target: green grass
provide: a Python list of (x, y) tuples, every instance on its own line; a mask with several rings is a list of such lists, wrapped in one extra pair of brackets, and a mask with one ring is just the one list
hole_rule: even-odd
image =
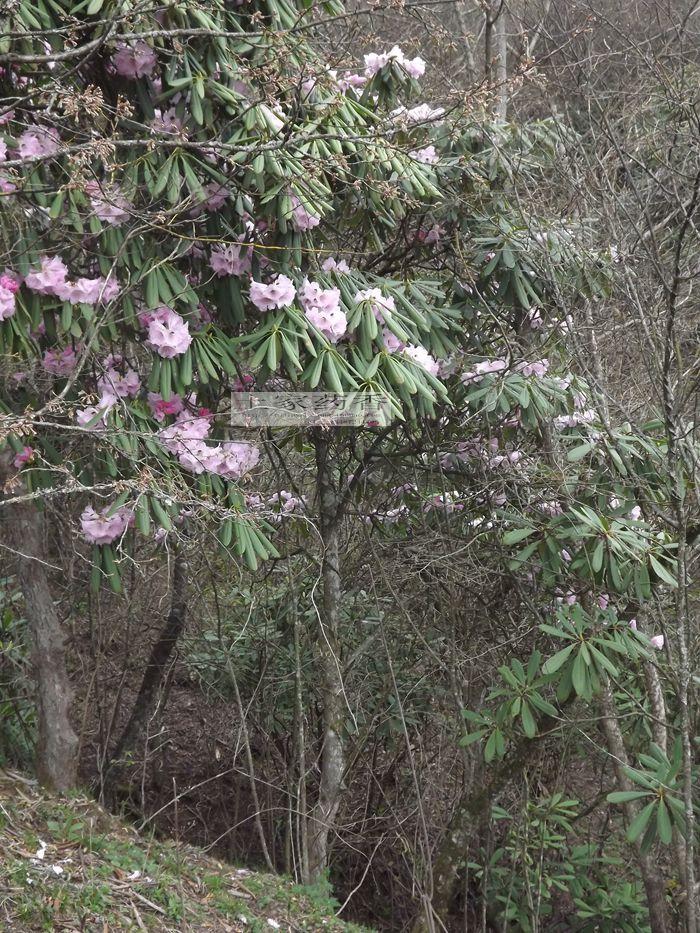
[(282, 877), (246, 871), (219, 862), (195, 848), (136, 834), (135, 830), (107, 813), (85, 796), (57, 797), (41, 793), (34, 783), (19, 776), (0, 772), (0, 930), (24, 932), (64, 929), (95, 931), (135, 930), (270, 933), (274, 930), (361, 933), (361, 928), (336, 919), (337, 906), (326, 883), (310, 887), (299, 886)]

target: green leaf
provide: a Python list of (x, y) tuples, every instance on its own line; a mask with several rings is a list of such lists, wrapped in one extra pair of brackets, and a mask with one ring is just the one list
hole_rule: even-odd
[(524, 731), (527, 737), (531, 739), (534, 738), (537, 733), (537, 728), (536, 723), (531, 711), (530, 707), (527, 702), (523, 701), (521, 712), (521, 718)]
[(669, 585), (675, 589), (678, 585), (677, 580), (659, 560), (654, 555), (650, 553), (649, 558), (650, 563), (657, 576)]
[(567, 460), (570, 462), (576, 462), (582, 459), (596, 447), (595, 442), (587, 442), (568, 451), (567, 456)]
[(623, 803), (649, 796), (648, 794), (642, 791), (618, 791), (609, 793), (606, 798), (609, 803)]
[(529, 527), (527, 528), (514, 529), (505, 533), (502, 538), (504, 545), (510, 545), (518, 543), (531, 535), (537, 529)]
[(657, 830), (659, 838), (663, 844), (668, 845), (672, 840), (672, 826), (668, 809), (663, 798), (658, 801), (657, 822)]
[(589, 682), (588, 669), (584, 659), (582, 651), (579, 651), (574, 661), (572, 672), (572, 684), (577, 695), (582, 696), (586, 696), (589, 691)]
[(544, 674), (551, 674), (560, 669), (567, 660), (574, 649), (575, 645), (571, 644), (558, 652), (546, 661), (542, 669)]
[(630, 825), (627, 834), (627, 838), (630, 843), (634, 843), (642, 834), (645, 830), (650, 821), (657, 803), (655, 799), (647, 805), (639, 812)]

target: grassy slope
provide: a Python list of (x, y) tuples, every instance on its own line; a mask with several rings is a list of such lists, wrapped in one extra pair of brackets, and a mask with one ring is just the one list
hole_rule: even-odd
[(40, 792), (35, 783), (20, 776), (0, 771), (0, 931), (98, 931), (104, 933), (120, 930), (199, 931), (324, 931), (362, 933), (359, 927), (334, 919), (333, 903), (319, 890), (299, 887), (282, 878), (227, 866), (193, 847), (143, 836), (84, 797), (58, 798)]

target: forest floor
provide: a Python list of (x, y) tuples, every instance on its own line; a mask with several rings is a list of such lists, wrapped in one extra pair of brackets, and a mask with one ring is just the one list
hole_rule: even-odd
[(95, 931), (99, 933), (126, 930), (181, 931), (247, 931), (251, 933), (314, 931), (361, 933), (364, 928), (342, 922), (334, 916), (335, 904), (323, 889), (298, 886), (283, 878), (225, 864), (189, 845), (138, 834), (134, 828), (111, 815), (86, 796), (59, 797), (43, 793), (35, 782), (16, 773), (0, 771), (0, 931)]

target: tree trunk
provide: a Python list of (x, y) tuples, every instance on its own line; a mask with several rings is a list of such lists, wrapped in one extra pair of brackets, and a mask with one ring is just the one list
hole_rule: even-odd
[(171, 656), (184, 629), (186, 617), (187, 584), (188, 564), (182, 552), (177, 552), (174, 559), (171, 592), (171, 608), (160, 634), (151, 651), (138, 694), (127, 724), (116, 744), (106, 769), (108, 782), (114, 784), (117, 775), (108, 776), (112, 763), (116, 764), (116, 760), (135, 747), (156, 707), (161, 686)]
[(505, 0), (491, 0), (485, 11), (484, 47), (485, 63), (485, 76), (488, 83), (492, 85), (495, 96), (495, 117), (500, 122), (506, 122), (508, 103), (507, 68), (507, 9)]
[[(4, 503), (3, 511), (4, 539), (7, 545), (18, 557), (17, 575), (24, 598), (32, 649), (37, 701), (38, 737), (36, 752), (36, 769), (39, 782), (52, 790), (67, 791), (76, 786), (78, 739), (71, 724), (69, 714), (72, 697), (72, 690), (66, 667), (65, 641), (50, 589), (46, 559), (44, 515), (32, 502)], [(7, 479), (1, 468), (0, 479)]]
[(318, 799), (310, 815), (310, 827), (308, 849), (308, 865), (309, 881), (313, 883), (321, 879), (328, 868), (329, 852), (329, 837), (334, 828), (342, 791), (345, 766), (345, 754), (343, 736), (343, 691), (339, 635), (341, 594), (341, 584), (339, 568), (339, 528), (340, 510), (337, 492), (333, 484), (332, 468), (328, 442), (319, 434), (316, 440), (317, 477), (319, 496), (319, 523), (323, 549), (322, 568), (323, 605), (319, 620), (318, 654), (320, 687), (323, 707), (323, 740), (321, 752), (321, 773)]
[[(652, 856), (641, 852), (641, 838), (633, 844), (646, 894), (651, 933), (670, 933), (672, 926), (666, 902), (664, 880)], [(636, 789), (625, 773), (625, 768), (630, 767), (623, 736), (618, 721), (612, 692), (608, 683), (603, 685), (601, 697), (602, 726), (620, 790), (628, 791)], [(622, 804), (628, 824), (634, 819), (638, 809), (634, 801)]]

